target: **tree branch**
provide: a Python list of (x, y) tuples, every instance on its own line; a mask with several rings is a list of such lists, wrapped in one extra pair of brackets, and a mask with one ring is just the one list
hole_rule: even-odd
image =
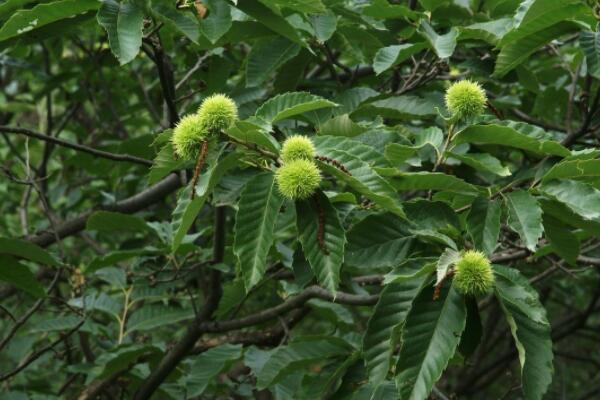
[(0, 132), (7, 133), (14, 133), (23, 135), (41, 140), (78, 151), (94, 155), (95, 156), (121, 162), (129, 162), (149, 166), (153, 165), (152, 161), (142, 158), (127, 154), (117, 154), (95, 149), (90, 147), (71, 142), (51, 136), (48, 136), (32, 130), (18, 127), (6, 126), (0, 126)]

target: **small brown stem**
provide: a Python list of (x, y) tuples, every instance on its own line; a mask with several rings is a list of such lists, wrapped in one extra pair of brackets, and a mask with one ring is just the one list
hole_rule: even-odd
[(434, 290), (433, 299), (434, 301), (439, 299), (440, 295), (441, 288), (446, 280), (448, 278), (454, 275), (454, 270), (450, 270), (439, 283), (434, 286)]
[(208, 152), (208, 142), (203, 140), (201, 150), (198, 156), (195, 168), (192, 183), (191, 200), (194, 200), (196, 191), (196, 186), (203, 166)]

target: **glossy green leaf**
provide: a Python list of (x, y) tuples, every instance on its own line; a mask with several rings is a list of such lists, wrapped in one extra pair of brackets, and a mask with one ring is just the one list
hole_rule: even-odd
[[(361, 268), (373, 268), (395, 266), (405, 259), (410, 249), (415, 236), (410, 233), (406, 222), (400, 218), (392, 214), (370, 215), (352, 227), (348, 233), (348, 245), (346, 249), (346, 262), (351, 265)], [(377, 230), (372, 228), (377, 226)]]
[(566, 160), (555, 165), (542, 177), (542, 182), (546, 182), (555, 179), (567, 179), (594, 180), (600, 179), (600, 160), (596, 159), (583, 159), (579, 160)]
[(516, 269), (499, 266), (493, 266), (496, 277), (496, 285), (495, 294), (503, 310), (509, 325), (518, 350), (521, 369), (522, 390), (525, 398), (529, 400), (537, 400), (542, 399), (550, 384), (553, 372), (553, 363), (552, 344), (550, 334), (550, 325), (547, 320), (545, 310), (540, 302), (536, 291), (530, 286), (528, 281)]
[(406, 173), (397, 174), (392, 181), (393, 186), (399, 191), (416, 190), (441, 190), (474, 195), (479, 193), (479, 189), (475, 186), (468, 183), (463, 180), (452, 175), (447, 175), (443, 173), (418, 172)]
[(542, 216), (542, 211), (537, 201), (529, 192), (523, 190), (519, 190), (507, 194), (505, 197), (505, 203), (508, 210), (508, 224), (514, 231), (518, 233), (525, 246), (531, 251), (535, 251), (539, 238), (543, 235)]
[(331, 149), (328, 153), (332, 159), (344, 166), (348, 172), (347, 173), (334, 166), (324, 162), (319, 161), (318, 164), (323, 171), (336, 177), (336, 178), (345, 182), (352, 188), (384, 209), (397, 215), (403, 217), (404, 213), (402, 207), (392, 186), (378, 174), (366, 163), (360, 159), (345, 151)]
[[(317, 193), (312, 198), (296, 203), (298, 235), (304, 254), (320, 284), (334, 294), (337, 290), (340, 280), (340, 272), (344, 257), (344, 250), (346, 242), (346, 236), (337, 213), (326, 196), (321, 193)], [(322, 229), (322, 242), (318, 239)]]
[(446, 248), (440, 256), (437, 262), (436, 267), (436, 286), (443, 282), (452, 266), (460, 259), (461, 255), (456, 249)]
[(457, 43), (458, 31), (455, 27), (451, 28), (448, 32), (442, 35), (438, 34), (426, 20), (422, 20), (419, 28), (419, 32), (428, 42), (439, 58), (444, 59), (451, 57), (454, 52)]
[(500, 231), (501, 213), (501, 202), (497, 200), (489, 200), (480, 196), (473, 202), (467, 218), (467, 230), (472, 239), (476, 249), (480, 250), (487, 254), (488, 256), (492, 254), (497, 246), (498, 239)]
[(103, 0), (97, 16), (98, 22), (107, 31), (111, 50), (122, 66), (123, 65), (133, 60), (137, 55), (142, 44), (142, 33), (144, 13), (142, 9), (135, 3), (128, 1), (120, 3), (115, 0)]
[(382, 290), (378, 301), (368, 322), (367, 328), (363, 338), (363, 355), (369, 375), (369, 381), (375, 385), (383, 382), (389, 371), (392, 358), (397, 341), (393, 332), (402, 326), (415, 298), (422, 288), (427, 276), (421, 276), (414, 279), (390, 283)]
[(367, 163), (372, 167), (376, 167), (385, 168), (389, 166), (384, 157), (376, 150), (372, 147), (359, 141), (341, 137), (325, 135), (320, 135), (312, 138), (312, 140), (315, 145), (317, 155), (333, 158), (335, 159), (335, 150), (346, 152), (359, 159)]
[(305, 92), (290, 92), (275, 96), (264, 103), (257, 110), (255, 116), (270, 123), (274, 123), (291, 117), (311, 111), (323, 108), (335, 107), (336, 104), (321, 97)]
[(554, 180), (543, 184), (540, 189), (544, 194), (564, 204), (575, 213), (588, 220), (596, 220), (600, 221), (600, 191), (594, 187), (583, 182), (571, 180), (564, 180), (560, 181)]
[(227, 2), (220, 0), (204, 0), (203, 4), (205, 4), (209, 10), (206, 18), (202, 19), (200, 23), (200, 29), (203, 35), (209, 39), (211, 43), (215, 43), (232, 27), (231, 7)]
[(226, 134), (231, 137), (246, 144), (254, 144), (275, 154), (279, 153), (280, 146), (276, 139), (268, 132), (267, 132), (261, 127), (249, 121), (236, 121), (233, 127), (228, 130)]
[(373, 61), (373, 68), (378, 75), (392, 67), (403, 62), (413, 55), (427, 47), (425, 43), (407, 43), (405, 44), (388, 46), (378, 50)]
[(414, 400), (427, 398), (432, 390), (434, 385), (441, 376), (455, 352), (466, 324), (466, 308), (464, 298), (456, 292), (454, 288), (447, 284), (442, 289), (438, 300), (433, 300), (433, 288), (429, 287), (422, 291), (414, 301), (402, 330), (402, 345), (396, 367), (396, 380), (400, 393), (400, 398)]
[(500, 160), (486, 153), (472, 153), (464, 154), (450, 153), (452, 157), (458, 159), (463, 163), (477, 170), (489, 172), (502, 177), (508, 176), (512, 174), (509, 169), (501, 164)]
[(275, 182), (274, 175), (270, 173), (266, 173), (257, 176), (248, 182), (240, 197), (234, 231), (235, 232), (233, 250), (238, 260), (247, 292), (261, 280), (266, 270), (268, 253), (273, 243), (275, 224), (283, 199), (278, 193)]
[(61, 0), (45, 4), (39, 4), (30, 9), (18, 10), (4, 23), (0, 29), (0, 42), (26, 33), (40, 28), (44, 26), (58, 21), (76, 16), (89, 11), (98, 9), (100, 5), (97, 0)]
[(549, 140), (540, 140), (519, 132), (511, 127), (491, 124), (492, 125), (473, 125), (468, 127), (457, 134), (453, 140), (455, 144), (465, 143), (486, 144), (492, 144), (513, 147), (529, 151), (535, 154), (544, 155), (552, 155), (566, 157), (570, 155), (570, 151), (557, 142)]

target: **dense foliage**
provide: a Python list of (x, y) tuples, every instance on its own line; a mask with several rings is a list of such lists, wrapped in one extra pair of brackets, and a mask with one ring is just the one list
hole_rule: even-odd
[(600, 32), (597, 27), (600, 4), (590, 0), (101, 0), (5, 0), (0, 3), (0, 156), (3, 178), (0, 182), (0, 393), (2, 399), (100, 398), (113, 399), (427, 399), (591, 399), (599, 393), (600, 261)]

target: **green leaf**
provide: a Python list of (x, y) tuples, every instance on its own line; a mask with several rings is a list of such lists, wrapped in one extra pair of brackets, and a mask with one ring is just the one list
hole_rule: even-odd
[(318, 96), (305, 92), (290, 92), (275, 96), (264, 103), (257, 110), (255, 116), (271, 124), (306, 112), (331, 107), (336, 107), (337, 104)]
[(474, 39), (483, 40), (493, 45), (497, 45), (502, 38), (513, 26), (514, 22), (513, 18), (507, 17), (485, 22), (476, 23), (460, 28), (460, 33), (459, 40)]
[(369, 375), (369, 382), (376, 385), (383, 382), (388, 374), (392, 358), (397, 342), (394, 337), (394, 331), (403, 324), (416, 296), (420, 291), (426, 279), (425, 275), (412, 279), (391, 283), (385, 286), (381, 293), (378, 301), (368, 322), (367, 328), (363, 338), (363, 355)]
[(392, 181), (392, 185), (399, 191), (421, 190), (441, 190), (459, 193), (474, 195), (479, 193), (479, 189), (475, 186), (468, 183), (452, 175), (447, 175), (443, 173), (421, 172), (413, 173), (398, 173)]
[(274, 12), (268, 7), (256, 0), (248, 0), (240, 1), (228, 0), (234, 6), (278, 34), (296, 43), (304, 46), (305, 45), (302, 39), (298, 34), (296, 29), (284, 18)]
[(246, 70), (246, 87), (253, 87), (261, 85), (264, 81), (280, 67), (299, 53), (300, 49), (299, 45), (283, 37), (276, 37), (259, 40), (253, 47), (247, 59)]
[(348, 233), (348, 243), (345, 260), (347, 264), (361, 268), (371, 268), (388, 267), (397, 265), (406, 258), (411, 247), (414, 237), (409, 231), (406, 222), (394, 215), (385, 213), (387, 214), (371, 215), (361, 221), (352, 227)]
[(409, 18), (414, 19), (420, 16), (420, 13), (412, 10), (407, 6), (399, 4), (391, 4), (386, 0), (371, 0), (363, 10), (363, 15), (379, 19), (390, 19)]
[(339, 180), (344, 181), (355, 190), (384, 209), (404, 218), (404, 213), (400, 202), (396, 193), (391, 185), (371, 168), (367, 163), (346, 151), (330, 149), (327, 153), (331, 158), (345, 167), (349, 174), (336, 167), (324, 162), (318, 161), (321, 170), (334, 176)]
[(439, 105), (431, 101), (431, 100), (410, 95), (403, 95), (401, 96), (395, 96), (369, 103), (364, 107), (372, 107), (384, 117), (401, 119), (409, 117), (425, 117), (438, 115), (435, 107)]
[(580, 35), (580, 45), (585, 55), (587, 65), (588, 73), (597, 79), (600, 78), (600, 32), (583, 31)]
[(150, 232), (151, 230), (142, 218), (131, 215), (116, 212), (106, 211), (95, 211), (88, 219), (86, 225), (86, 229), (89, 230), (101, 232), (113, 235), (120, 232)]
[(59, 266), (62, 264), (55, 257), (40, 247), (30, 242), (21, 239), (11, 238), (0, 238), (0, 254), (5, 254), (14, 256), (28, 260), (45, 265), (54, 266)]
[(208, 7), (208, 14), (205, 19), (201, 19), (200, 26), (201, 31), (209, 40), (213, 44), (217, 42), (224, 34), (228, 32), (232, 25), (231, 8), (229, 4), (222, 0), (204, 0), (203, 3)]
[(402, 344), (396, 369), (397, 373), (396, 380), (402, 399), (424, 399), (428, 397), (434, 385), (441, 376), (449, 361), (454, 355), (466, 323), (466, 308), (464, 298), (451, 286), (447, 284), (441, 289), (440, 296), (437, 300), (433, 300), (434, 289), (430, 287), (423, 290), (416, 298), (403, 326), (402, 335)]
[(348, 114), (343, 114), (330, 119), (321, 125), (319, 127), (319, 134), (330, 136), (338, 136), (353, 137), (361, 134), (367, 131), (368, 129), (352, 121)]
[(491, 124), (492, 125), (473, 125), (468, 127), (457, 134), (453, 140), (455, 144), (467, 143), (486, 144), (492, 144), (513, 147), (529, 151), (535, 154), (542, 155), (554, 155), (564, 157), (571, 155), (570, 151), (560, 144), (554, 141), (548, 140), (540, 140), (519, 132), (511, 127)]
[[(331, 292), (335, 294), (340, 280), (340, 270), (343, 262), (346, 239), (345, 233), (336, 211), (331, 204), (328, 198), (323, 193), (317, 193), (310, 199), (296, 203), (297, 225), (299, 239), (306, 257), (319, 283)], [(322, 244), (319, 242), (320, 220), (323, 220), (322, 233), (323, 237)]]
[(450, 248), (446, 248), (438, 260), (436, 266), (436, 286), (443, 282), (446, 277), (449, 270), (461, 257), (460, 253), (454, 249)]
[(242, 357), (243, 351), (242, 345), (226, 344), (214, 347), (194, 358), (194, 361), (190, 368), (190, 370), (185, 379), (185, 385), (188, 397), (193, 397), (201, 396), (211, 381), (228, 368), (235, 361)]
[[(549, 42), (563, 35), (576, 31), (580, 29), (578, 25), (572, 22), (561, 22), (539, 31), (502, 46), (501, 50), (497, 57), (495, 69), (493, 75), (495, 77), (502, 77), (526, 60), (538, 49)], [(505, 39), (509, 37), (508, 33), (504, 38)]]
[(549, 197), (558, 201), (564, 204), (575, 213), (587, 220), (595, 220), (600, 221), (600, 191), (592, 186), (582, 182), (571, 180), (567, 180), (559, 181), (555, 180), (543, 184), (540, 188), (541, 192)]
[(442, 35), (437, 34), (431, 26), (426, 20), (422, 20), (419, 28), (419, 32), (429, 43), (432, 48), (440, 59), (445, 59), (450, 57), (454, 52), (456, 45), (456, 41), (459, 31), (453, 26), (446, 34)]
[(45, 291), (28, 267), (17, 261), (14, 257), (0, 253), (0, 280), (9, 284), (38, 298), (45, 296)]
[(450, 153), (451, 157), (455, 158), (477, 170), (489, 172), (502, 177), (508, 176), (512, 175), (509, 169), (501, 164), (500, 160), (486, 153), (472, 153), (464, 154)]
[(268, 5), (271, 9), (279, 11), (280, 8), (288, 9), (303, 13), (322, 13), (326, 11), (324, 4), (319, 0), (261, 0), (264, 4)]
[(467, 230), (473, 241), (475, 248), (481, 250), (489, 256), (493, 253), (496, 247), (500, 231), (501, 219), (501, 202), (497, 200), (489, 200), (479, 196), (472, 204), (470, 211), (467, 217)]
[(325, 13), (321, 14), (314, 14), (310, 15), (310, 21), (313, 28), (315, 32), (315, 36), (320, 43), (324, 43), (332, 37), (337, 27), (337, 18), (336, 14), (329, 10)]
[(320, 136), (313, 137), (312, 140), (315, 146), (317, 155), (334, 158), (336, 150), (346, 152), (359, 159), (365, 162), (375, 169), (375, 167), (384, 168), (389, 167), (389, 165), (380, 153), (372, 147), (362, 142), (343, 137), (324, 135), (318, 135)]
[(267, 132), (261, 127), (249, 121), (236, 121), (233, 127), (226, 132), (227, 135), (244, 143), (251, 144), (255, 144), (275, 154), (279, 154), (280, 146), (276, 139), (271, 134)]
[(546, 182), (555, 179), (573, 179), (590, 180), (594, 181), (600, 178), (600, 160), (596, 159), (592, 159), (588, 160), (584, 159), (582, 160), (565, 160), (554, 165), (542, 178), (542, 182)]
[(175, 159), (173, 146), (171, 142), (167, 142), (160, 150), (157, 154), (150, 169), (148, 176), (148, 180), (149, 184), (155, 184), (171, 172), (183, 168), (187, 163), (182, 159)]
[(263, 389), (269, 387), (278, 382), (288, 374), (315, 363), (321, 362), (326, 359), (332, 357), (347, 355), (353, 350), (344, 340), (334, 337), (311, 337), (295, 341), (286, 346), (280, 346), (274, 351), (262, 369), (256, 373), (257, 379), (257, 389)]
[(120, 3), (115, 0), (103, 0), (97, 16), (98, 22), (107, 31), (111, 50), (121, 65), (123, 65), (133, 60), (138, 53), (142, 43), (142, 33), (144, 12), (135, 3), (128, 1)]
[(537, 400), (542, 399), (552, 380), (553, 368), (552, 344), (550, 334), (550, 325), (547, 320), (545, 310), (540, 302), (537, 294), (526, 279), (516, 269), (499, 266), (493, 266), (496, 277), (495, 294), (505, 314), (518, 350), (521, 368), (522, 390), (525, 398), (529, 400)]
[(161, 352), (160, 348), (152, 345), (127, 344), (125, 345), (121, 345), (115, 349), (111, 349), (103, 353), (97, 358), (95, 362), (97, 366), (91, 372), (89, 378), (92, 379), (99, 379), (107, 377), (123, 370), (130, 369), (132, 364), (136, 364), (138, 359), (142, 356), (148, 357), (154, 355), (160, 354)]
[(195, 315), (193, 309), (186, 310), (160, 305), (147, 305), (147, 304), (135, 311), (127, 321), (126, 329), (126, 333), (130, 333), (136, 331), (148, 331), (160, 327), (186, 320), (193, 319)]
[(378, 50), (373, 61), (373, 68), (377, 75), (378, 75), (392, 67), (403, 62), (413, 55), (427, 47), (426, 43), (407, 43), (405, 44), (388, 46)]
[[(543, 225), (548, 239), (554, 252), (570, 264), (574, 266), (577, 264), (577, 260), (580, 250), (580, 242), (576, 235), (563, 223), (559, 220), (549, 215), (544, 214), (543, 219)], [(542, 252), (543, 248), (539, 250)]]
[(522, 190), (519, 190), (509, 193), (505, 197), (505, 201), (508, 211), (508, 224), (514, 231), (518, 233), (525, 246), (531, 251), (535, 251), (539, 239), (542, 235), (544, 230), (542, 224), (542, 210), (536, 199), (528, 192)]
[(58, 21), (76, 16), (91, 10), (98, 10), (99, 4), (97, 0), (62, 0), (44, 4), (39, 4), (30, 9), (16, 11), (0, 28), (0, 42), (26, 33)]
[(209, 167), (200, 174), (196, 188), (196, 197), (191, 201), (191, 187), (189, 186), (180, 192), (178, 199), (177, 205), (173, 213), (171, 225), (174, 233), (173, 240), (171, 247), (173, 252), (179, 247), (188, 231), (192, 225), (205, 202), (207, 197), (224, 174), (230, 169), (237, 165), (238, 161), (241, 156), (240, 153), (231, 153), (226, 156), (222, 160), (218, 161), (224, 147), (216, 154), (208, 161)]
[(199, 25), (197, 19), (193, 18), (189, 13), (179, 11), (175, 8), (175, 4), (167, 5), (162, 3), (156, 4), (152, 3), (152, 10), (158, 19), (172, 26), (181, 32), (193, 42), (197, 44), (199, 39), (200, 31)]
[(234, 239), (233, 251), (237, 258), (240, 266), (240, 270), (245, 282), (246, 291), (248, 291), (261, 280), (266, 270), (267, 258), (268, 253), (273, 243), (275, 225), (279, 211), (283, 201), (277, 190), (273, 173), (266, 173), (258, 175), (247, 183), (240, 197), (234, 230), (235, 234)]

